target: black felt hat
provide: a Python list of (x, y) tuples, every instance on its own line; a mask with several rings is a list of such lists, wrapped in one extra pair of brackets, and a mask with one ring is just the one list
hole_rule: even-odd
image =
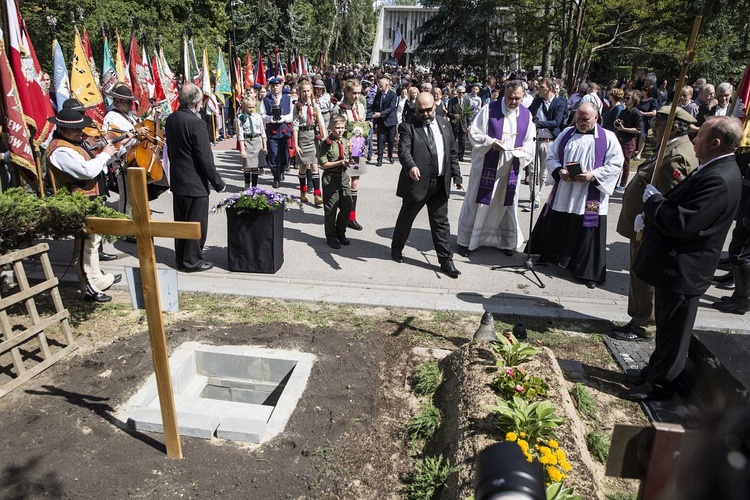
[(82, 129), (86, 127), (91, 126), (93, 122), (92, 119), (73, 109), (67, 108), (69, 109), (62, 109), (56, 116), (48, 118), (48, 121), (60, 128)]
[(110, 98), (115, 99), (120, 99), (132, 101), (135, 101), (136, 99), (131, 90), (127, 85), (123, 84), (119, 84), (108, 94)]

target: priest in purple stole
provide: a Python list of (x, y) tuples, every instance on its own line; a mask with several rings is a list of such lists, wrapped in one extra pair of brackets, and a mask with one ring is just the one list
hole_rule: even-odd
[[(583, 103), (576, 112), (572, 126), (562, 131), (549, 149), (546, 164), (548, 174), (547, 183), (554, 186), (533, 230), (530, 242), (531, 253), (540, 254), (540, 260), (558, 263), (562, 267), (568, 269), (590, 289), (606, 280), (606, 242), (607, 216), (609, 197), (616, 187), (624, 162), (623, 153), (615, 134), (598, 125), (598, 110), (590, 103)], [(581, 172), (573, 175), (579, 167)]]
[(534, 161), (536, 129), (529, 110), (520, 104), (524, 96), (524, 90), (521, 80), (507, 82), (503, 99), (489, 103), (480, 110), (470, 127), (469, 136), (472, 146), (471, 170), (467, 191), (460, 214), (457, 234), (458, 254), (468, 256), (470, 251), (483, 246), (494, 247), (503, 250), (508, 255), (512, 255), (524, 241), (517, 214), (519, 172)]

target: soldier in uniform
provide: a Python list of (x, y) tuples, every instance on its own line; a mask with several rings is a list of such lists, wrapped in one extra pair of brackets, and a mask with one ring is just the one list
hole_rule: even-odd
[[(57, 127), (46, 153), (48, 165), (58, 187), (65, 187), (71, 192), (78, 192), (93, 199), (99, 195), (98, 176), (107, 169), (106, 164), (116, 152), (116, 148), (111, 144), (105, 145), (101, 152), (93, 158), (83, 147), (83, 128), (93, 125), (91, 119), (72, 109), (63, 109), (57, 116), (47, 119)], [(99, 266), (98, 249), (102, 236), (94, 234), (76, 238), (75, 242), (73, 262), (85, 300), (91, 302), (102, 303), (111, 301), (111, 297), (103, 292), (121, 280), (121, 275), (103, 274)]]
[(291, 99), (289, 95), (283, 95), (280, 78), (271, 78), (268, 83), (271, 91), (261, 102), (261, 115), (266, 126), (266, 130), (268, 149), (267, 163), (273, 174), (273, 188), (279, 188), (284, 172), (289, 162), (289, 140), (292, 135), (292, 128), (291, 124), (293, 116)]
[[(693, 146), (687, 135), (691, 125), (697, 122), (685, 109), (677, 108), (674, 124), (671, 131), (657, 181), (658, 188), (665, 194), (690, 174), (698, 165)], [(642, 281), (631, 270), (630, 275), (628, 302), (628, 314), (631, 319), (626, 325), (612, 327), (612, 337), (618, 340), (633, 341), (652, 338), (656, 329), (654, 310), (654, 287)], [(643, 194), (647, 185), (651, 182), (657, 158), (654, 156), (641, 165), (633, 180), (628, 184), (623, 195), (623, 207), (618, 220), (617, 232), (630, 240), (630, 262), (631, 268), (641, 246), (633, 227), (635, 218), (643, 212)], [(657, 145), (661, 143), (671, 106), (663, 106), (657, 113), (653, 130)], [(618, 123), (618, 130), (623, 126)]]

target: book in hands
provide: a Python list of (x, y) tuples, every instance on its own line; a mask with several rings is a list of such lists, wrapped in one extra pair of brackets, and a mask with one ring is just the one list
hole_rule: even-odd
[(578, 175), (583, 173), (580, 162), (568, 162), (566, 165), (565, 169), (568, 173), (571, 178), (573, 178), (577, 176)]

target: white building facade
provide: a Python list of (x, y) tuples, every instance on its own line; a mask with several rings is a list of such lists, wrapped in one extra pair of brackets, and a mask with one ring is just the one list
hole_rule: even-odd
[(406, 56), (406, 64), (409, 65), (411, 53), (418, 47), (421, 37), (417, 35), (417, 29), (423, 25), (425, 21), (435, 15), (439, 9), (434, 7), (429, 8), (418, 5), (403, 6), (399, 5), (388, 6), (384, 5), (380, 11), (374, 44), (372, 50), (370, 64), (379, 66), (382, 61), (390, 58), (397, 29), (399, 29), (407, 45)]

